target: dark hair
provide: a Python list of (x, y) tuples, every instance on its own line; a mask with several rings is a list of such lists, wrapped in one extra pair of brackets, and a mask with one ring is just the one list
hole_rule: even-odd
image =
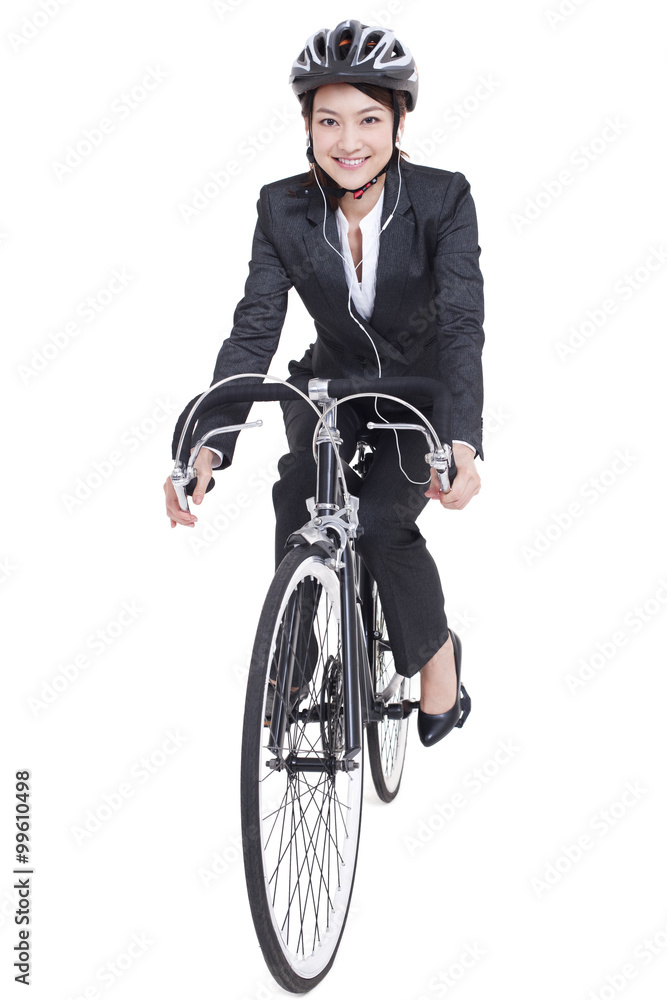
[[(352, 83), (351, 85), (394, 114), (393, 94), (396, 94), (400, 118), (407, 110), (406, 92), (401, 90), (393, 91), (375, 84), (361, 83)], [(312, 119), (312, 110), (316, 88), (298, 96), (301, 107), (301, 115), (310, 126)], [(299, 185), (300, 189), (306, 188), (314, 183), (314, 172), (323, 188), (329, 182), (317, 164), (311, 164), (306, 180)], [(327, 199), (330, 209), (335, 210), (338, 205), (338, 200), (332, 194), (327, 194)], [(398, 161), (399, 153), (396, 146), (392, 152), (391, 163), (394, 164)], [(298, 196), (300, 190), (287, 192), (294, 196)], [(409, 155), (401, 150), (400, 155), (404, 157)]]

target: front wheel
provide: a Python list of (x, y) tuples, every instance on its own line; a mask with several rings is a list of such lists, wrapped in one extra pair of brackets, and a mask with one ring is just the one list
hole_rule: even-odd
[(296, 993), (309, 991), (327, 974), (334, 960), (346, 922), (355, 874), (362, 807), (363, 751), (351, 761), (344, 761), (344, 695), (341, 658), (341, 607), (339, 578), (325, 562), (324, 552), (315, 546), (299, 546), (288, 552), (275, 574), (262, 611), (250, 664), (243, 729), (241, 772), (242, 833), (246, 879), (253, 921), (267, 966), (282, 988)]

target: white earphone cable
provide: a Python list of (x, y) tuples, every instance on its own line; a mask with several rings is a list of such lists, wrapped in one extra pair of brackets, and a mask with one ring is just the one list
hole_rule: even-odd
[[(353, 270), (348, 292), (348, 311), (351, 317), (357, 324), (369, 340), (375, 354), (378, 368), (378, 377), (382, 378), (382, 368), (378, 352), (375, 344), (365, 328), (354, 315), (351, 309), (352, 281), (358, 281), (356, 271), (363, 263), (365, 256)], [(392, 220), (400, 199), (402, 181), (402, 177), (400, 168), (402, 132), (398, 135), (398, 166), (399, 186), (396, 201), (393, 209), (375, 239), (376, 242)], [(342, 253), (326, 238), (327, 199), (317, 176), (317, 172), (313, 170), (316, 180), (324, 201), (324, 217), (322, 230), (325, 241), (341, 259), (345, 267), (349, 268), (349, 263)], [(417, 485), (426, 485), (431, 482), (430, 478), (424, 481), (415, 481), (410, 478), (403, 468), (398, 433), (394, 428), (400, 470), (410, 483)], [(377, 397), (374, 402), (375, 411), (378, 417), (386, 423), (390, 423), (377, 409)]]

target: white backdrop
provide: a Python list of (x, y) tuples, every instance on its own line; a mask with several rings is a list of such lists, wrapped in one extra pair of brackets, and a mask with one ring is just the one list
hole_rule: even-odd
[[(404, 147), (416, 161), (465, 173), (477, 205), (486, 296), (485, 445), (481, 492), (462, 513), (431, 505), (419, 522), (440, 565), (450, 620), (463, 639), (463, 679), (474, 701), (467, 725), (427, 752), (412, 730), (403, 786), (393, 806), (378, 803), (368, 775), (354, 904), (335, 968), (315, 993), (323, 999), (376, 992), (389, 1000), (451, 996), (481, 1000), (505, 991), (523, 1000), (662, 996), (666, 979), (664, 649), (667, 567), (663, 521), (663, 319), (658, 300), (665, 278), (663, 43), (650, 0), (572, 0), (447, 3), (425, 0), (361, 2), (226, 0), (185, 4), (167, 0), (5, 0), (2, 11), (2, 194), (0, 257), (6, 359), (1, 376), (6, 461), (0, 581), (4, 639), (0, 937), (1, 979), (14, 977), (14, 774), (30, 769), (32, 806), (31, 995), (44, 1000), (194, 996), (249, 1000), (283, 995), (263, 964), (248, 909), (240, 847), (238, 773), (245, 676), (255, 625), (272, 568), (272, 483), (285, 442), (278, 407), (257, 407), (266, 425), (240, 439), (234, 464), (207, 497), (196, 530), (170, 529), (162, 507), (174, 420), (186, 401), (206, 386), (243, 289), (260, 185), (306, 168), (302, 124), (286, 76), (306, 36), (350, 16), (392, 26), (416, 56), (421, 79), (418, 107), (408, 119)], [(312, 323), (294, 293), (272, 372), (282, 375), (313, 337)]]

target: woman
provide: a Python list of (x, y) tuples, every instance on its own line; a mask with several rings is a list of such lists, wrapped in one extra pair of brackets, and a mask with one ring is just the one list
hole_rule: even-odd
[[(379, 434), (374, 462), (362, 485), (346, 467), (350, 489), (360, 496), (360, 522), (365, 530), (356, 547), (377, 581), (397, 671), (406, 676), (422, 674), (418, 732), (427, 747), (445, 737), (460, 719), (460, 639), (448, 629), (438, 571), (415, 521), (429, 499), (439, 500), (446, 510), (461, 510), (481, 488), (474, 458), (482, 455), (482, 394), (483, 300), (475, 210), (464, 175), (409, 163), (400, 151), (406, 113), (414, 109), (419, 84), (413, 58), (390, 31), (351, 20), (313, 34), (293, 66), (290, 83), (302, 104), (310, 172), (262, 187), (246, 293), (235, 311), (233, 330), (219, 352), (213, 381), (246, 371), (266, 372), (277, 347), (285, 316), (289, 287), (295, 287), (315, 322), (317, 337), (300, 361), (289, 363), (291, 380), (362, 375), (436, 375), (453, 395), (453, 450), (457, 473), (450, 492), (442, 495), (434, 469), (425, 493), (424, 437), (419, 433)], [(285, 539), (307, 520), (306, 499), (313, 494), (314, 468), (311, 447), (315, 416), (297, 395), (282, 406), (290, 452), (279, 461), (280, 478), (272, 490), (276, 515), (276, 564), (283, 558)], [(343, 405), (338, 412), (345, 461), (351, 460), (358, 430), (371, 418), (414, 419), (414, 415), (392, 403), (361, 400)], [(230, 465), (237, 434), (212, 439), (197, 459), (196, 505), (212, 485), (211, 470)], [(202, 418), (198, 432), (246, 420), (250, 406), (234, 403)], [(180, 510), (169, 478), (164, 485), (171, 524), (195, 525), (197, 517)]]

